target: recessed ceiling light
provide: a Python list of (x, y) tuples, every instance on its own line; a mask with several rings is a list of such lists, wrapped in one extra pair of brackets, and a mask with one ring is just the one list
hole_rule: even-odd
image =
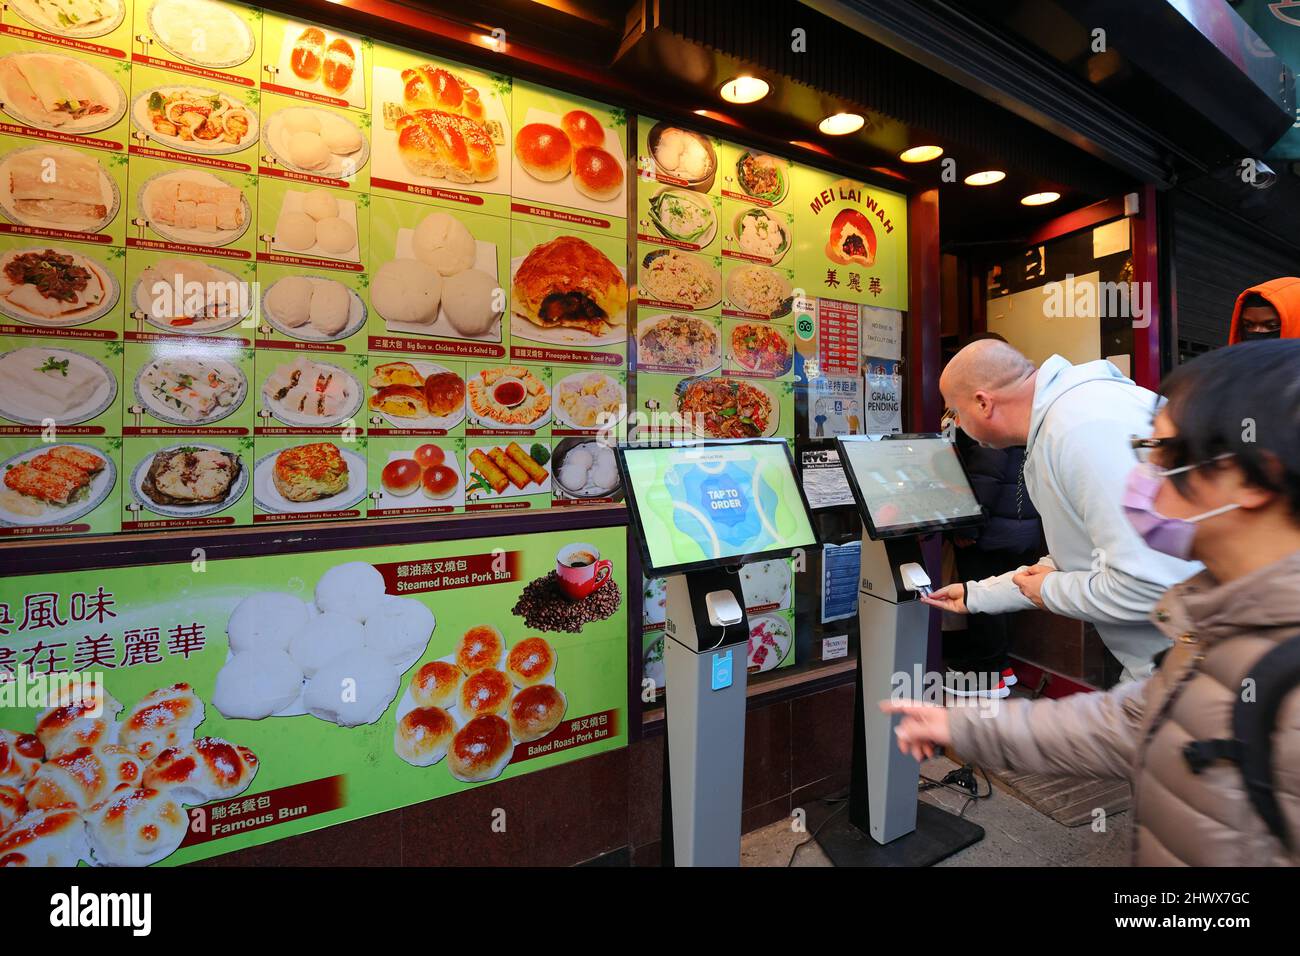
[(855, 132), (863, 127), (865, 122), (864, 117), (856, 113), (840, 112), (823, 118), (819, 125), (819, 129), (822, 133), (830, 135), (845, 135)]
[(1006, 173), (1000, 170), (987, 170), (970, 174), (964, 180), (965, 184), (973, 186), (985, 186), (994, 184), (1005, 179)]
[(766, 96), (770, 89), (769, 84), (760, 78), (747, 75), (742, 75), (730, 80), (721, 87), (720, 94), (724, 100), (732, 103), (745, 104), (756, 102)]
[(917, 163), (926, 162), (937, 158), (943, 154), (943, 148), (938, 146), (930, 145), (911, 147), (899, 154), (899, 159), (908, 163)]
[(1021, 204), (1029, 206), (1035, 206), (1048, 204), (1057, 200), (1060, 198), (1060, 193), (1053, 191), (1045, 191), (1028, 195), (1024, 197), (1020, 200)]

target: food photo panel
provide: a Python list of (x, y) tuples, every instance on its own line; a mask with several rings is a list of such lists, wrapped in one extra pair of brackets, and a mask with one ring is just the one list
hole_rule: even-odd
[(255, 89), (259, 84), (262, 13), (259, 9), (223, 0), (136, 0), (132, 50), (133, 63), (162, 68), (181, 75)]
[(364, 517), (368, 478), (366, 440), (362, 439), (348, 441), (336, 435), (330, 438), (295, 437), (258, 437), (255, 442), (255, 456), (251, 478), (254, 507), (253, 523), (272, 523), (308, 520), (354, 519)]
[(785, 203), (791, 192), (793, 164), (787, 159), (737, 144), (723, 141), (718, 144), (720, 176), (719, 191), (724, 199), (735, 200), (764, 208), (778, 207)]
[(0, 491), (0, 539), (31, 536), (114, 533), (120, 530), (119, 501), (122, 439), (117, 437), (69, 436), (49, 443), (38, 438), (0, 438), (0, 471), (4, 480)]
[(638, 191), (638, 214), (636, 232), (638, 241), (689, 251), (716, 254), (722, 247), (721, 238), (727, 230), (723, 225), (722, 202), (717, 196), (648, 179), (641, 181)]
[(261, 100), (261, 140), (259, 150), (259, 174), (264, 177), (273, 177), (303, 184), (335, 187), (367, 192), (369, 188), (370, 170), (369, 114), (310, 103), (298, 99), (263, 92)]
[(576, 233), (565, 227), (514, 219), (511, 224), (510, 353), (513, 360), (567, 364), (587, 364), (622, 368), (625, 363), (628, 318), (627, 245), (624, 237)]
[(793, 376), (793, 361), (795, 349), (794, 332), (790, 326), (762, 320), (743, 320), (724, 318), (722, 324), (725, 361), (723, 375), (768, 379), (790, 380)]
[(627, 111), (520, 81), (514, 82), (511, 195), (514, 216), (562, 222), (577, 230), (623, 237), (627, 212)]
[(368, 112), (368, 92), (373, 46), (370, 40), (329, 27), (292, 19), (267, 11), (263, 15), (262, 89), (267, 92), (294, 97), (310, 102)]
[(635, 332), (635, 369), (639, 372), (653, 372), (686, 375), (698, 375), (718, 370), (722, 361), (722, 335), (720, 318), (714, 315), (673, 312), (655, 312), (643, 308), (638, 310), (638, 320)]
[(17, 233), (36, 240), (57, 240), (121, 246), (126, 235), (127, 156), (123, 153), (39, 141), (0, 134), (0, 233)]
[(123, 344), (119, 341), (72, 340), (17, 336), (0, 337), (0, 434), (42, 436), (121, 435), (121, 418), (117, 402), (123, 367)]
[(795, 283), (793, 270), (726, 258), (722, 266), (724, 294), (721, 313), (726, 316), (778, 321), (788, 325), (793, 322), (793, 307)]
[(557, 507), (615, 502), (622, 499), (622, 490), (614, 455), (615, 439), (586, 436), (553, 438), (551, 460), (553, 500), (552, 504)]
[(259, 100), (256, 91), (179, 76), (168, 71), (136, 64), (131, 71), (131, 101), (129, 111), (131, 127), (130, 155), (167, 160), (212, 169), (243, 173), (256, 173), (261, 124), (259, 117)]
[(556, 366), (552, 368), (552, 394), (553, 414), (551, 432), (553, 436), (601, 436), (610, 443), (615, 443), (624, 433), (624, 425), (628, 411), (627, 371)]
[(257, 264), (258, 291), (261, 297), (256, 344), (258, 349), (329, 353), (363, 353), (367, 345), (365, 332), (367, 313), (366, 297), (367, 279), (365, 275), (348, 271), (309, 270), (296, 266), (262, 261)]
[(372, 435), (367, 438), (369, 469), (368, 517), (382, 518), (448, 514), (463, 510), (466, 492), (465, 465), (466, 439), (430, 439), (385, 436), (376, 438)]
[(119, 401), (123, 436), (245, 436), (252, 435), (256, 403), (250, 397), (254, 372), (254, 352), (229, 339), (198, 343), (172, 339), (150, 344), (129, 343), (125, 346), (123, 384)]
[(241, 526), (252, 525), (253, 497), (250, 491), (255, 446), (252, 437), (198, 436), (170, 437), (129, 437), (123, 439), (121, 509), (122, 531)]
[(521, 436), (517, 440), (504, 437), (495, 439), (467, 438), (465, 497), (467, 511), (509, 510), (549, 508), (552, 500), (552, 459), (550, 439), (545, 437), (534, 438)]
[(681, 431), (685, 436), (710, 439), (746, 439), (793, 435), (794, 383), (739, 379), (715, 373), (688, 378), (655, 374), (639, 374), (637, 378), (638, 411), (651, 427), (638, 432), (640, 437), (672, 431)]
[(454, 208), (435, 207), (377, 196), (371, 203), (372, 231), (370, 250), (369, 315), (368, 336), (371, 351), (420, 353), (458, 358), (496, 358), (505, 356), (509, 322), (507, 304), (511, 226), (510, 220)]
[(257, 405), (255, 432), (258, 436), (294, 435), (335, 437), (346, 433), (365, 433), (365, 384), (368, 376), (367, 357), (363, 355), (300, 353), (259, 349), (256, 355)]
[(190, 166), (136, 156), (131, 162), (130, 213), (126, 244), (130, 247), (233, 259), (251, 259), (257, 247), (257, 176)]
[[(376, 49), (372, 114), (372, 190), (424, 202), (504, 216), (509, 215), (511, 186), (511, 79), (505, 75), (489, 74), (460, 64), (382, 45)], [(463, 144), (463, 148), (453, 149), (451, 143)]]
[(464, 434), (467, 415), (466, 364), (461, 362), (419, 355), (409, 356), (384, 354), (371, 356), (367, 382), (366, 425), (369, 436), (395, 435), (439, 437)]
[(725, 258), (745, 261), (767, 266), (775, 266), (785, 260), (794, 244), (794, 216), (781, 209), (723, 198), (721, 204), (723, 239), (722, 254)]
[(705, 134), (684, 128), (674, 123), (639, 115), (638, 129), (637, 173), (643, 184), (640, 191), (646, 191), (652, 183), (684, 188), (696, 192), (717, 194), (718, 141)]
[(666, 246), (638, 243), (636, 247), (637, 287), (637, 300), (639, 304), (653, 308), (683, 312), (717, 312), (722, 300), (722, 261), (721, 255), (687, 251)]
[(263, 176), (259, 184), (260, 226), (257, 248), (257, 261), (311, 268), (366, 273), (369, 230), (370, 197), (365, 193)]
[(510, 364), (484, 364), (471, 362), (466, 365), (466, 382), (468, 417), (465, 434), (471, 436), (498, 435), (520, 437), (549, 434), (553, 415), (552, 368), (548, 366), (529, 366)]
[(127, 250), (125, 338), (129, 341), (148, 342), (170, 340), (201, 342), (229, 340), (247, 348), (253, 344), (256, 302), (255, 267), (251, 261), (176, 254), (172, 252), (134, 248)]
[(125, 252), (121, 247), (92, 248), (88, 246), (62, 242), (43, 242), (18, 235), (0, 235), (0, 334), (19, 334), (57, 338), (112, 339), (123, 337)]
[(35, 46), (25, 39), (0, 35), (0, 102), (4, 115), (3, 131), (29, 138), (111, 151), (125, 151), (128, 137), (127, 107), (131, 76), (129, 64), (67, 49), (61, 50)]
[(5, 30), (28, 40), (65, 50), (79, 50), (123, 61), (129, 59), (133, 24), (130, 0), (96, 0), (86, 3), (70, 5), (49, 0), (13, 0), (0, 6), (0, 22)]

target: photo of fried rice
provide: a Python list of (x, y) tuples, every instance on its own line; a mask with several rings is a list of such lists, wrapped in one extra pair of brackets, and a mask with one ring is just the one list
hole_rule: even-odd
[(720, 360), (718, 331), (712, 323), (705, 319), (688, 315), (668, 314), (644, 320), (638, 327), (638, 366), (642, 368), (697, 373), (710, 371), (718, 366)]
[(727, 279), (727, 300), (734, 308), (742, 312), (773, 317), (790, 312), (792, 289), (790, 282), (776, 269), (758, 265), (743, 265), (732, 270)]
[(721, 283), (719, 270), (709, 258), (672, 249), (659, 249), (649, 253), (643, 258), (638, 278), (643, 298), (659, 301), (694, 310), (707, 308), (717, 303), (720, 297)]

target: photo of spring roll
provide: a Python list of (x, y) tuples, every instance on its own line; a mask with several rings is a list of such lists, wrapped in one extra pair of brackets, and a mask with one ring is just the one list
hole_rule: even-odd
[(532, 482), (540, 484), (546, 480), (548, 473), (515, 442), (511, 442), (506, 449), (506, 454), (510, 459), (527, 473)]
[(474, 449), (469, 456), (471, 462), (477, 471), (490, 485), (495, 493), (499, 494), (506, 489), (509, 481), (505, 473), (493, 463), (481, 449)]
[(507, 474), (511, 483), (521, 490), (531, 483), (529, 475), (500, 448), (495, 448), (488, 454), (492, 461)]

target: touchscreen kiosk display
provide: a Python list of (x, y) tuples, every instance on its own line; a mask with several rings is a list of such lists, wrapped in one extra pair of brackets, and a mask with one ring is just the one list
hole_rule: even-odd
[(620, 451), (630, 503), (637, 517), (653, 574), (673, 573), (717, 562), (728, 564), (818, 544), (785, 441), (694, 445), (678, 447), (623, 447)]
[(937, 436), (891, 436), (877, 440), (841, 440), (843, 459), (860, 506), (867, 512), (873, 537), (883, 537), (953, 526), (979, 524), (983, 519), (983, 514), (952, 443)]

